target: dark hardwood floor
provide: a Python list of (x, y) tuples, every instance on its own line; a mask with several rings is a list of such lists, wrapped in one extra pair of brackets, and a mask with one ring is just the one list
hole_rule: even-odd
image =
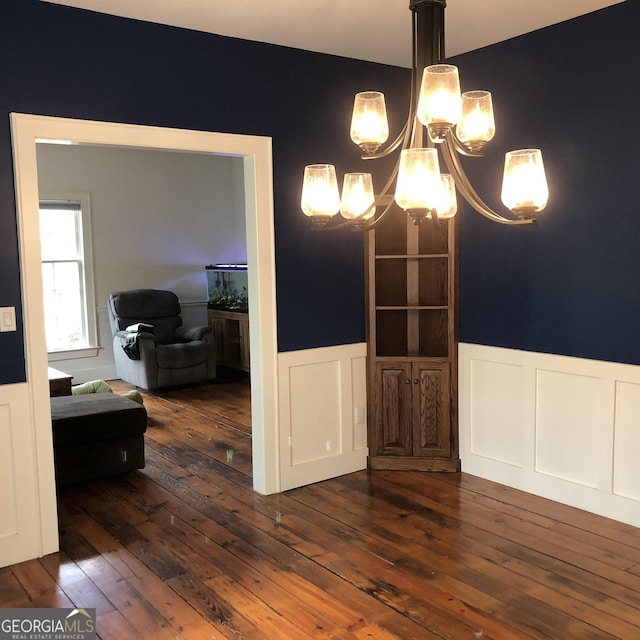
[[(467, 639), (634, 640), (640, 637), (640, 530), (463, 474), (430, 474), (414, 472), (364, 471), (273, 496), (264, 497), (252, 492), (249, 388), (246, 381), (143, 395), (150, 419), (146, 437), (146, 469), (121, 476), (59, 491), (61, 552), (0, 570), (0, 607), (96, 607), (98, 636), (103, 639), (295, 639), (378, 640)], [(117, 392), (130, 387), (113, 383)]]

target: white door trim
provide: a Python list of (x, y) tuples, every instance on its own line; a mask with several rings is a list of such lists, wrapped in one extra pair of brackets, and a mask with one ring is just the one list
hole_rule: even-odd
[(253, 439), (253, 489), (263, 494), (279, 492), (277, 354), (272, 168), (271, 139), (266, 137), (238, 135), (19, 114), (11, 114), (20, 249), (28, 394), (34, 417), (36, 459), (43, 545), (38, 555), (57, 549), (57, 524), (47, 376), (47, 358), (44, 327), (38, 222), (38, 196), (36, 143), (39, 139), (62, 140), (80, 143), (233, 155), (244, 157), (249, 294), (254, 312), (251, 316), (251, 360)]

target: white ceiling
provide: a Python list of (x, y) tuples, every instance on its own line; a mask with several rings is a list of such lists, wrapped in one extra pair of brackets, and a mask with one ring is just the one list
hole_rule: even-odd
[[(99, 12), (229, 36), (406, 67), (411, 67), (411, 21), (408, 0), (42, 0), (49, 2), (92, 10)], [(624, 0), (478, 0), (448, 0), (446, 15), (446, 54), (450, 56), (469, 51), (612, 5)]]

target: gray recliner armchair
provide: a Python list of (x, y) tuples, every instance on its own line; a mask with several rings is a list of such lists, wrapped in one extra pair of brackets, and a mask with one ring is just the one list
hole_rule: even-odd
[(117, 374), (122, 380), (147, 390), (198, 383), (213, 379), (216, 375), (216, 355), (212, 332), (209, 326), (186, 328), (182, 326), (181, 309), (177, 296), (173, 292), (153, 289), (140, 289), (110, 293), (108, 301), (108, 313), (113, 336), (113, 348)]

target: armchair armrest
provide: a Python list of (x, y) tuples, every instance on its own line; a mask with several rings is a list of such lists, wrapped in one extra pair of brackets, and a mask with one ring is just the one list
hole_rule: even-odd
[(118, 342), (129, 358), (135, 360), (144, 359), (145, 356), (155, 351), (156, 338), (152, 333), (146, 332), (134, 332), (125, 330), (114, 333), (114, 345)]
[(201, 326), (186, 328), (182, 326), (177, 328), (176, 333), (176, 340), (180, 342), (189, 342), (193, 340), (206, 340), (205, 336), (211, 334), (211, 327), (207, 325)]
[(141, 361), (148, 361), (152, 362), (154, 367), (157, 366), (155, 354), (156, 350), (157, 339), (155, 335), (147, 332), (139, 332), (137, 342)]
[(138, 340), (151, 340), (154, 342), (157, 340), (154, 334), (147, 332), (141, 332), (133, 333), (122, 330), (114, 333), (114, 338), (117, 337), (122, 341), (126, 341), (130, 336), (135, 335)]
[(139, 333), (128, 331), (119, 331), (113, 334), (113, 338), (120, 338), (120, 342), (124, 344), (134, 338), (139, 342), (143, 340), (151, 340), (155, 345), (156, 338), (153, 334), (146, 331), (140, 331)]

